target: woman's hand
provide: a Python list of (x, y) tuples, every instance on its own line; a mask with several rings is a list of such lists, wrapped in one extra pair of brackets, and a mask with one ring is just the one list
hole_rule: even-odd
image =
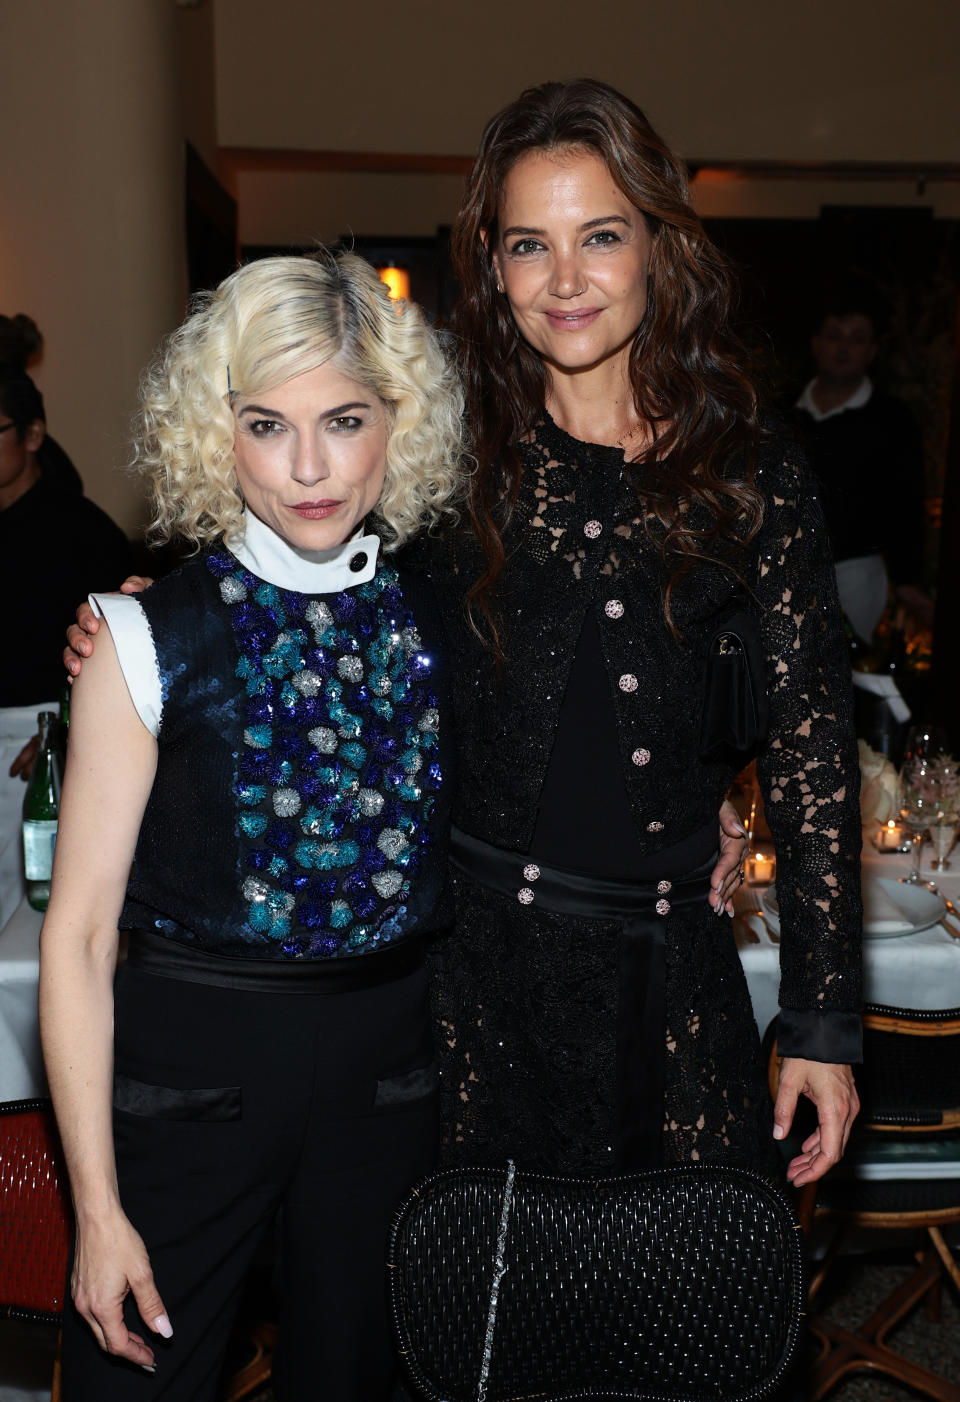
[(733, 915), (733, 896), (740, 884), (740, 872), (748, 847), (747, 834), (733, 805), (726, 799), (719, 810), (719, 857), (710, 879), (709, 903), (718, 916), (725, 910), (728, 915)]
[[(70, 682), (80, 674), (83, 658), (92, 655), (94, 646), (93, 639), (99, 630), (100, 622), (88, 601), (84, 601), (76, 610), (76, 621), (67, 628), (67, 645), (63, 653), (63, 661)], [(119, 592), (129, 594), (142, 591), (150, 587), (154, 581), (151, 577), (130, 576), (121, 584)]]
[(801, 1153), (792, 1159), (787, 1169), (787, 1178), (796, 1187), (818, 1180), (840, 1159), (846, 1148), (853, 1121), (861, 1108), (850, 1066), (785, 1057), (782, 1063), (778, 1093), (774, 1111), (774, 1139), (783, 1139), (789, 1133), (800, 1094), (805, 1094), (817, 1108), (818, 1128), (801, 1144)]
[(34, 735), (26, 744), (16, 757), (10, 767), (8, 777), (15, 778), (18, 774), (25, 783), (30, 779), (39, 747), (39, 736)]
[(100, 1347), (110, 1355), (123, 1358), (151, 1372), (156, 1371), (153, 1351), (140, 1335), (129, 1330), (124, 1319), (122, 1305), (126, 1296), (132, 1292), (140, 1315), (148, 1329), (164, 1338), (172, 1338), (172, 1329), (160, 1296), (156, 1288), (148, 1256), (142, 1240), (122, 1211), (116, 1209), (107, 1219), (78, 1225), (76, 1250), (71, 1281), (72, 1296), (78, 1311), (91, 1328)]

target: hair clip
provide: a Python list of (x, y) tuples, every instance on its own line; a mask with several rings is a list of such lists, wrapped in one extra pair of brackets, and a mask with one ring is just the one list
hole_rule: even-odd
[(228, 394), (232, 393), (231, 375), (230, 370), (230, 366), (229, 361), (226, 366), (226, 374), (227, 382)]

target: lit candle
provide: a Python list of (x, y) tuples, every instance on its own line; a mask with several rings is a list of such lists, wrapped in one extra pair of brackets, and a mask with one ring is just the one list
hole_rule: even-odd
[(880, 826), (874, 838), (874, 844), (881, 851), (895, 851), (899, 849), (903, 841), (903, 828), (892, 819)]
[(747, 883), (753, 885), (767, 885), (774, 881), (776, 874), (776, 861), (775, 856), (760, 852), (755, 852), (748, 857), (745, 863), (745, 873)]

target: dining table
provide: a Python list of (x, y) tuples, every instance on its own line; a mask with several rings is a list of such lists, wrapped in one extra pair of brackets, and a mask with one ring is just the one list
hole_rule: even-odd
[[(944, 911), (945, 919), (921, 929), (901, 933), (863, 934), (863, 996), (866, 1003), (926, 1010), (944, 1010), (960, 1007), (960, 918)], [(780, 935), (769, 913), (774, 904), (763, 887), (744, 885), (735, 900), (734, 930), (760, 1036), (764, 1035), (778, 1012)], [(865, 832), (861, 858), (861, 875), (868, 908), (871, 904), (868, 884), (880, 882), (890, 891), (910, 872), (911, 855), (898, 851), (880, 851), (873, 845), (873, 829)], [(930, 844), (923, 845), (921, 873), (924, 882), (932, 882), (941, 896), (960, 908), (960, 847), (955, 848), (948, 870), (932, 871)]]
[[(960, 1008), (960, 918), (951, 907), (960, 908), (960, 846), (946, 871), (932, 870), (930, 848), (923, 846), (919, 885), (902, 883), (912, 867), (911, 855), (900, 851), (879, 851), (873, 841), (876, 827), (864, 832), (861, 867), (865, 914), (870, 916), (863, 931), (863, 1002), (897, 1008), (944, 1012)], [(778, 1012), (780, 938), (774, 894), (769, 888), (743, 886), (735, 901), (734, 931), (761, 1038), (768, 1031)], [(937, 1145), (885, 1154), (873, 1153), (868, 1141), (847, 1155), (833, 1174), (860, 1180), (960, 1178), (960, 1143), (952, 1136)]]

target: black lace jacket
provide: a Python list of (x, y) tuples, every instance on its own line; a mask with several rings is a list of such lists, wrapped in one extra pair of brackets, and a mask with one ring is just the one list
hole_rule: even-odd
[[(453, 821), (463, 830), (504, 849), (528, 849), (567, 676), (587, 610), (596, 607), (619, 732), (619, 746), (639, 843), (646, 854), (665, 849), (712, 821), (735, 774), (729, 762), (698, 758), (698, 736), (707, 646), (744, 590), (730, 571), (709, 563), (699, 565), (674, 590), (671, 601), (679, 641), (665, 623), (663, 599), (669, 573), (645, 525), (636, 493), (624, 480), (619, 449), (579, 443), (546, 418), (522, 452), (525, 479), (505, 538), (508, 560), (496, 594), (505, 658), (501, 671), (467, 623), (462, 596), (478, 572), (477, 546), (462, 535), (433, 564), (448, 635), (460, 760)], [(813, 486), (794, 444), (773, 435), (760, 450), (756, 482), (765, 499), (764, 525), (738, 561), (767, 657), (770, 726), (757, 766), (778, 858), (777, 888), (781, 915), (781, 1050), (822, 1060), (849, 1060), (857, 1040), (860, 997), (859, 772), (847, 655), (826, 533)]]

